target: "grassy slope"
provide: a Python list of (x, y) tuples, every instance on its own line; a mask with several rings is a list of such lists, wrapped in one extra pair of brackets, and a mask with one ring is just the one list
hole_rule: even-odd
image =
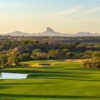
[(83, 69), (81, 68), (82, 64), (78, 63), (69, 63), (56, 61), (36, 61), (34, 62), (25, 62), (28, 63), (46, 63), (48, 62), (55, 63), (54, 67), (40, 68), (21, 68), (5, 69), (4, 71), (28, 73), (29, 74), (29, 78), (28, 79), (18, 80), (0, 80), (0, 97), (7, 97), (16, 98), (13, 100), (100, 100), (100, 91), (99, 93), (100, 87), (100, 71), (95, 69)]

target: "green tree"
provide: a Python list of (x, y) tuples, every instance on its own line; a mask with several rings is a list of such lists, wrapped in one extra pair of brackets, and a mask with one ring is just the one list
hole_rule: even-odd
[(59, 55), (59, 50), (49, 50), (48, 53), (48, 59), (57, 59), (57, 58)]
[(8, 56), (5, 54), (0, 54), (0, 68), (4, 68), (6, 65), (8, 61)]
[(47, 58), (47, 54), (45, 52), (41, 52), (41, 50), (40, 49), (36, 49), (32, 51), (32, 53), (31, 58), (36, 60), (39, 59), (46, 59)]

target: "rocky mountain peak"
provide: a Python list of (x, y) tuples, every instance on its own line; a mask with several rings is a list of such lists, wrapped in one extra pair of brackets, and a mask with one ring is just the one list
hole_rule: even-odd
[(55, 32), (52, 28), (48, 27), (46, 28), (46, 32)]

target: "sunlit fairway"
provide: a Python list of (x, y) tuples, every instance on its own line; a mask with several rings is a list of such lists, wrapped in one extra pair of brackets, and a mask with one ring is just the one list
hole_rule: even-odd
[(25, 65), (25, 63), (27, 64), (31, 63), (32, 64), (41, 64), (39, 63), (45, 64), (49, 63), (50, 64), (55, 64), (52, 66), (43, 67), (21, 68), (12, 68), (1, 70), (1, 72), (12, 72), (23, 73), (27, 73), (29, 74), (28, 79), (16, 80), (0, 80), (0, 97), (7, 97), (12, 98), (15, 100), (100, 100), (100, 70), (98, 69), (86, 69), (82, 68), (82, 63), (69, 63), (62, 61), (31, 61), (27, 62), (23, 62)]

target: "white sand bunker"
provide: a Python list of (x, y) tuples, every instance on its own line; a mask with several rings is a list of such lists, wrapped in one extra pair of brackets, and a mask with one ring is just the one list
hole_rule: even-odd
[(26, 79), (28, 76), (28, 74), (24, 74), (16, 73), (8, 73), (2, 72), (0, 76), (0, 79)]

